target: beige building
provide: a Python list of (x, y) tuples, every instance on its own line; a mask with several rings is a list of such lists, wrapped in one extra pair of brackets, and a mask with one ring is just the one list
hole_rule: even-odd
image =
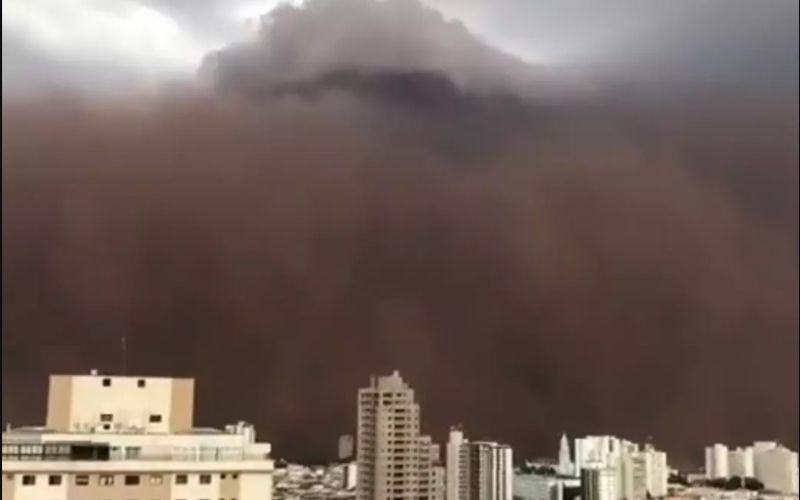
[(51, 376), (50, 381), (46, 426), (12, 429), (2, 434), (2, 499), (9, 500), (271, 500), (273, 463), (270, 457), (270, 444), (256, 442), (253, 426), (243, 423), (228, 426), (223, 430), (193, 427), (194, 381), (189, 379), (105, 376), (94, 373), (86, 376)]
[(415, 401), (414, 392), (395, 371), (392, 375), (372, 379), (369, 387), (360, 389), (358, 396), (357, 471), (357, 500), (434, 500), (441, 497), (443, 484), (442, 471), (432, 470), (438, 450), (427, 436), (420, 436), (420, 407)]

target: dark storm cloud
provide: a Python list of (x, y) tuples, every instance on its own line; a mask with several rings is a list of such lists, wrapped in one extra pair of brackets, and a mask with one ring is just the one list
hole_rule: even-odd
[[(609, 78), (621, 75), (654, 81), (670, 80), (756, 82), (772, 85), (789, 82), (793, 90), (797, 83), (798, 23), (798, 2), (791, 0), (770, 0), (766, 3), (747, 0), (678, 0), (669, 2), (630, 0), (539, 0), (522, 2), (514, 0), (427, 0), (425, 4), (442, 10), (449, 19), (461, 19), (471, 30), (533, 62), (591, 71)], [(41, 77), (52, 86), (52, 79), (78, 89), (97, 82), (92, 76), (106, 75), (127, 64), (130, 54), (116, 54), (117, 47), (100, 43), (71, 46), (86, 34), (65, 17), (50, 17), (47, 0), (9, 0), (4, 3), (3, 40), (18, 48), (22, 42), (29, 45), (18, 57), (3, 58), (4, 92), (20, 88), (5, 73), (17, 74), (16, 64), (44, 66), (27, 74), (26, 81), (31, 82), (31, 76)], [(76, 2), (76, 19), (84, 19), (83, 9), (93, 12), (99, 9), (117, 15), (136, 5), (147, 7), (178, 23), (183, 44), (205, 47), (240, 38), (256, 20), (260, 7), (266, 12), (277, 1), (165, 0), (120, 0), (100, 3)], [(19, 5), (29, 14), (36, 9), (48, 21), (35, 26), (57, 26), (64, 37), (54, 46), (50, 37), (39, 37), (31, 47), (28, 33), (20, 32), (13, 23), (16, 18), (5, 14), (17, 12)], [(92, 71), (80, 72), (76, 81), (74, 71), (61, 72), (80, 58)], [(99, 82), (112, 87), (137, 79), (124, 76)], [(342, 23), (341, 17), (334, 14), (330, 20), (333, 24)], [(141, 64), (133, 64), (139, 72), (148, 72)]]
[(498, 0), (489, 3), (478, 0), (431, 0), (433, 4), (453, 12), (464, 11), (469, 25), (479, 25), (481, 31), (522, 53), (551, 63), (591, 67), (598, 71), (612, 69), (642, 78), (686, 80), (747, 80), (793, 76), (796, 80), (798, 45), (798, 2), (791, 0), (771, 0), (767, 3), (747, 0), (678, 0), (669, 2), (628, 0), (540, 0), (525, 2)]
[[(422, 398), (424, 426), (440, 436), (449, 424), (462, 422), (475, 434), (511, 442), (522, 456), (554, 454), (558, 433), (610, 432), (641, 439), (651, 435), (680, 462), (711, 441), (738, 442), (771, 436), (798, 445), (798, 272), (797, 111), (780, 96), (749, 89), (668, 88), (657, 98), (642, 84), (556, 102), (484, 89), (494, 73), (482, 65), (505, 58), (488, 48), (468, 66), (481, 84), (430, 63), (450, 39), (437, 34), (450, 25), (438, 17), (420, 37), (428, 46), (408, 46), (405, 29), (375, 33), (373, 21), (350, 25), (354, 38), (362, 34), (379, 55), (396, 48), (398, 66), (370, 54), (308, 51), (343, 47), (312, 14), (287, 10), (294, 22), (320, 29), (307, 38), (281, 33), (282, 47), (237, 46), (224, 53), (237, 63), (211, 75), (226, 95), (167, 96), (148, 102), (48, 101), (3, 104), (3, 418), (18, 424), (42, 420), (46, 373), (119, 369), (119, 337), (128, 336), (131, 372), (197, 376), (201, 425), (239, 418), (251, 419), (280, 455), (306, 459), (333, 454), (336, 435), (354, 430), (356, 389), (373, 373), (401, 369)], [(240, 385), (254, 389), (258, 397), (241, 398)], [(354, 6), (363, 2), (341, 0), (330, 5)], [(528, 81), (536, 90), (538, 71)]]
[(248, 86), (248, 90), (268, 91), (279, 85), (314, 80), (336, 70), (415, 72), (440, 72), (460, 88), (471, 92), (528, 94), (538, 86), (547, 84), (542, 77), (538, 78), (533, 68), (521, 60), (496, 50), (483, 42), (458, 21), (447, 21), (441, 13), (412, 0), (377, 2), (370, 0), (311, 0), (301, 8), (283, 4), (266, 17), (257, 40), (231, 46), (207, 58), (205, 72), (211, 72), (220, 85)]

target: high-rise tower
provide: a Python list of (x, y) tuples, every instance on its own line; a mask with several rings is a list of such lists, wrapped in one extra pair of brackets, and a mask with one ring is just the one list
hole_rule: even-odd
[(430, 456), (432, 444), (429, 438), (420, 435), (420, 407), (415, 401), (414, 392), (396, 371), (391, 375), (372, 379), (369, 387), (360, 389), (358, 397), (358, 425), (357, 448), (358, 475), (357, 500), (398, 500), (403, 499), (430, 500), (431, 492)]
[(571, 457), (569, 443), (566, 433), (562, 435), (560, 442), (559, 454), (558, 471), (560, 475), (572, 475), (574, 472), (574, 466)]

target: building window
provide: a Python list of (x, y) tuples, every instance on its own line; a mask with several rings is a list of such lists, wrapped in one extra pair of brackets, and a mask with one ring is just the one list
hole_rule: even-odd
[(159, 474), (153, 474), (152, 476), (151, 474), (149, 480), (151, 485), (161, 485), (163, 482), (163, 476)]
[(103, 424), (102, 427), (103, 430), (107, 431), (111, 429), (111, 428), (110, 424)]
[(159, 414), (151, 414), (149, 417), (149, 422), (152, 423), (161, 423), (162, 421), (162, 416)]
[(113, 420), (113, 414), (104, 413), (100, 415), (100, 421), (103, 422), (112, 422)]
[(177, 474), (175, 477), (175, 483), (178, 484), (184, 485), (188, 483), (188, 478), (186, 474)]
[(211, 484), (212, 480), (212, 478), (210, 474), (200, 474), (199, 479), (199, 483), (207, 485), (207, 484)]
[(137, 387), (142, 388), (146, 387), (146, 383), (145, 379), (138, 379), (137, 382)]
[(85, 486), (89, 485), (89, 476), (87, 475), (76, 475), (75, 478), (75, 484), (78, 486)]
[(224, 473), (220, 476), (222, 480), (223, 478), (223, 480), (227, 478), (227, 474), (224, 474)]
[(102, 386), (105, 387), (110, 387), (111, 385), (111, 379), (109, 378), (103, 378), (102, 381)]
[(60, 475), (49, 475), (48, 478), (48, 485), (53, 486), (61, 485), (62, 483), (62, 476)]
[(238, 479), (238, 474), (232, 474), (232, 479)]
[(36, 484), (36, 476), (34, 475), (26, 474), (22, 476), (22, 484), (26, 486), (31, 486)]
[(126, 475), (124, 479), (124, 484), (127, 486), (132, 486), (139, 485), (140, 483), (140, 477), (137, 475)]
[(114, 476), (112, 475), (104, 474), (99, 476), (99, 484), (103, 486), (112, 486), (114, 483)]
[(140, 458), (141, 452), (141, 447), (126, 447), (125, 450), (125, 455), (126, 459), (136, 459)]

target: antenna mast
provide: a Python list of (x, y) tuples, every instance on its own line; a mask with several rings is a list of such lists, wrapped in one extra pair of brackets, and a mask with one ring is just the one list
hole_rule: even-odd
[(127, 376), (127, 345), (126, 336), (123, 335), (121, 338), (121, 342), (122, 364), (122, 374)]

